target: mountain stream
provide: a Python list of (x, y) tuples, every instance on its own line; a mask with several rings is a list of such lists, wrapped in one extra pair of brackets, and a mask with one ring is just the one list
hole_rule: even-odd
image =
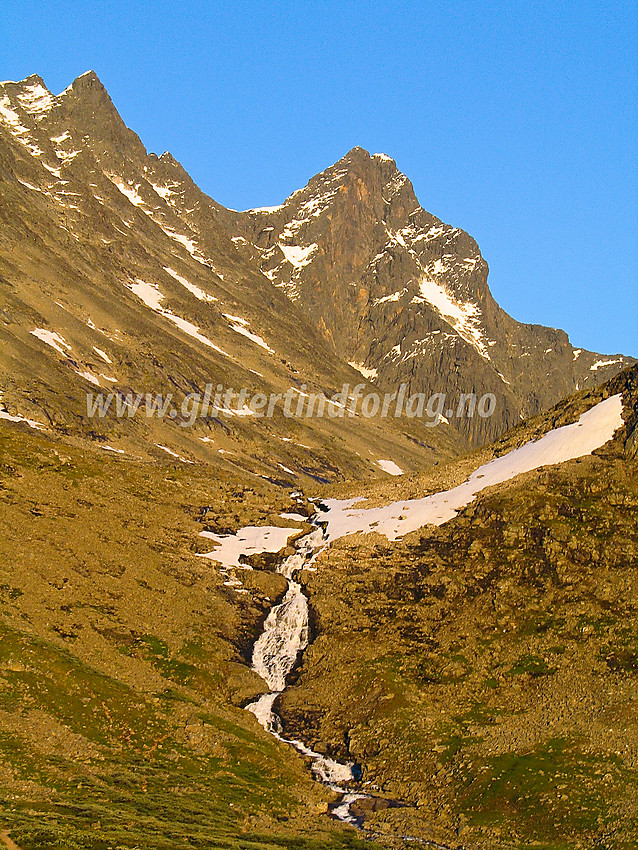
[(276, 570), (288, 580), (288, 589), (281, 603), (273, 607), (265, 621), (262, 633), (254, 644), (252, 658), (252, 667), (266, 682), (270, 690), (246, 707), (267, 731), (281, 741), (290, 744), (301, 754), (310, 759), (312, 772), (315, 778), (340, 795), (340, 801), (330, 809), (332, 816), (344, 822), (358, 824), (357, 820), (350, 812), (350, 803), (367, 796), (349, 789), (348, 784), (356, 781), (354, 764), (338, 762), (314, 751), (300, 741), (283, 737), (282, 724), (273, 707), (277, 698), (286, 687), (286, 680), (309, 641), (308, 601), (303, 592), (300, 584), (294, 580), (295, 573), (309, 564), (313, 557), (327, 545), (322, 528), (318, 527), (295, 543), (296, 552), (285, 558)]

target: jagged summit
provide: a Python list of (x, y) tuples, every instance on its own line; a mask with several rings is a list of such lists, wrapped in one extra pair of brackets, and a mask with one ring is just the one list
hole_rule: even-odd
[(36, 85), (40, 85), (46, 88), (43, 78), (37, 74), (31, 74), (21, 80), (17, 81), (12, 80), (0, 81), (0, 86), (15, 86), (20, 87)]
[(106, 92), (106, 88), (101, 81), (95, 71), (89, 70), (78, 76), (61, 94), (72, 92), (81, 96), (96, 89)]
[(37, 74), (31, 74), (21, 80), (15, 81), (9, 80), (0, 82), (0, 87), (10, 87), (17, 91), (35, 88), (42, 89), (55, 100), (72, 91), (78, 94), (82, 93), (96, 87), (107, 91), (94, 70), (88, 70), (79, 76), (57, 96), (48, 88), (43, 78)]
[(443, 392), (495, 393), (500, 414), (497, 419), (459, 423), (473, 440), (490, 439), (520, 418), (534, 414), (568, 392), (598, 380), (625, 361), (619, 358), (605, 358), (573, 348), (563, 331), (521, 324), (505, 314), (493, 300), (487, 283), (488, 267), (475, 241), (461, 229), (448, 225), (421, 207), (411, 183), (387, 154), (371, 154), (361, 147), (354, 147), (333, 165), (318, 174), (279, 206), (248, 211), (242, 233), (260, 252), (262, 272), (314, 319), (329, 344), (346, 360), (381, 387), (390, 390), (405, 381), (413, 391), (425, 386)]
[[(220, 206), (202, 192), (170, 153), (149, 154), (136, 134), (126, 127), (95, 71), (87, 71), (56, 97), (36, 74), (0, 89), (0, 158), (5, 222), (0, 230), (0, 277), (9, 284), (12, 323), (2, 327), (5, 376), (0, 375), (6, 402), (26, 418), (64, 423), (64, 428), (85, 428), (82, 412), (71, 404), (83, 382), (102, 388), (138, 388), (142, 379), (161, 387), (167, 376), (181, 389), (204, 386), (212, 377), (241, 387), (258, 378), (266, 386), (285, 391), (291, 383), (332, 392), (363, 377), (381, 392), (392, 392), (403, 382), (411, 393), (445, 393), (449, 400), (436, 429), (403, 420), (374, 424), (358, 420), (338, 436), (343, 448), (326, 450), (326, 422), (304, 426), (316, 430), (317, 466), (319, 477), (329, 479), (347, 467), (357, 476), (382, 452), (401, 468), (415, 469), (438, 455), (454, 454), (466, 439), (484, 443), (521, 418), (540, 411), (573, 390), (602, 382), (631, 361), (574, 349), (562, 331), (517, 323), (495, 304), (487, 283), (488, 268), (475, 241), (464, 231), (443, 222), (420, 205), (409, 179), (390, 156), (355, 147), (279, 205), (239, 213)], [(236, 440), (257, 458), (276, 457), (290, 470), (289, 421), (265, 431), (248, 415), (219, 425), (225, 435), (219, 448), (228, 453)], [(460, 394), (495, 395), (497, 411), (489, 418), (455, 416)], [(152, 441), (164, 446), (174, 438), (183, 453), (210, 454), (199, 439), (208, 433), (175, 430)], [(378, 433), (395, 448), (382, 450), (375, 442)], [(46, 397), (46, 416), (35, 399)], [(261, 468), (261, 474), (272, 474), (270, 460)], [(299, 433), (299, 446), (313, 443)]]

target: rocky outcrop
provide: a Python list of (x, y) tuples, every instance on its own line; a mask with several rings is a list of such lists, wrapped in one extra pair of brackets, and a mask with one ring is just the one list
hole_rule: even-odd
[[(345, 361), (355, 364), (380, 387), (392, 390), (405, 381), (412, 392), (445, 392), (449, 398), (445, 408), (454, 426), (477, 444), (486, 443), (515, 423), (544, 409), (575, 390), (600, 383), (632, 361), (621, 356), (607, 357), (573, 348), (564, 331), (516, 322), (496, 304), (487, 285), (488, 267), (475, 241), (461, 229), (445, 224), (420, 206), (410, 182), (390, 157), (356, 148), (316, 177), (278, 208), (248, 211), (243, 233), (261, 254), (261, 270), (314, 320), (326, 340)], [(497, 400), (494, 416), (455, 417), (461, 393), (493, 393)]]

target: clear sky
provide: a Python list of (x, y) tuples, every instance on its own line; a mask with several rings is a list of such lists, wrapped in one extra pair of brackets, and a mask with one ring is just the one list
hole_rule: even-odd
[(71, 2), (43, 0), (0, 1), (0, 79), (19, 79), (37, 72), (56, 94), (88, 68), (97, 72), (127, 124), (135, 130), (150, 151), (170, 150), (208, 194), (224, 205), (238, 209), (275, 204), (356, 145), (390, 154), (412, 181), (422, 206), (441, 218), (472, 233), (490, 266), (490, 284), (497, 301), (517, 319), (565, 328), (576, 345), (604, 352), (638, 355), (638, 107), (638, 14), (635, 3), (612, 0), (527, 0), (480, 2), (309, 0), (274, 2), (235, 0), (199, 2)]

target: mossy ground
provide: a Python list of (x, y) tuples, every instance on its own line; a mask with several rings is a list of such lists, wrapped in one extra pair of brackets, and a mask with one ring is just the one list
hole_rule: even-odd
[(236, 848), (340, 848), (365, 846), (355, 832), (330, 820), (326, 812), (333, 795), (314, 783), (301, 757), (266, 734), (240, 705), (263, 690), (263, 682), (249, 671), (244, 655), (268, 610), (284, 587), (279, 577), (260, 570), (244, 573), (251, 594), (234, 594), (212, 563), (196, 556), (205, 549), (197, 533), (209, 522), (233, 529), (248, 522), (278, 522), (278, 513), (291, 505), (279, 489), (202, 469), (194, 470), (109, 457), (17, 428), (3, 428), (0, 434), (0, 497), (3, 519), (0, 564), (0, 826), (22, 850), (203, 847)]
[(294, 682), (279, 701), (287, 734), (304, 737), (311, 745), (362, 764), (363, 778), (382, 795), (408, 804), (366, 815), (367, 826), (379, 834), (400, 832), (454, 846), (490, 848), (630, 848), (638, 842), (638, 727), (636, 720), (638, 613), (638, 463), (611, 452), (534, 473), (481, 497), (454, 520), (437, 529), (424, 529), (394, 543), (373, 535), (339, 541), (319, 558), (317, 571), (302, 574), (313, 612), (315, 637)]

